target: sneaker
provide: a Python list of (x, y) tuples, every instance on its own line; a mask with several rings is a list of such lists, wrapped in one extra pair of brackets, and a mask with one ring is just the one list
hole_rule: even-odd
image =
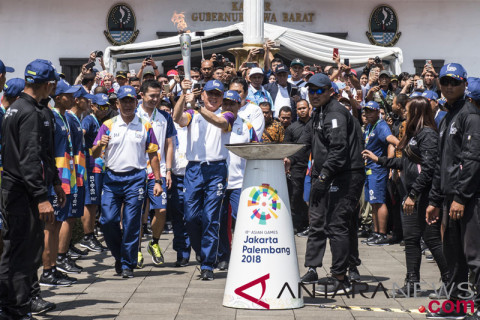
[(131, 269), (123, 269), (121, 273), (123, 279), (124, 278), (133, 278), (134, 276), (133, 270)]
[(317, 283), (318, 281), (318, 276), (317, 272), (312, 269), (309, 269), (306, 274), (301, 277), (301, 282), (306, 284)]
[(163, 229), (162, 234), (173, 234), (173, 227), (171, 223), (172, 222), (166, 222), (165, 224), (164, 231)]
[(378, 237), (380, 236), (380, 234), (375, 232), (372, 232), (368, 238), (361, 241), (361, 243), (367, 243), (374, 240)]
[(362, 225), (358, 233), (358, 237), (361, 238), (366, 238), (368, 239), (371, 235), (371, 231), (369, 226)]
[(400, 246), (404, 247), (405, 246), (405, 242), (403, 239), (400, 243)]
[(352, 282), (359, 282), (361, 280), (359, 272), (357, 267), (350, 267), (348, 273), (349, 280)]
[(63, 278), (58, 277), (58, 276), (57, 272), (50, 272), (46, 277), (43, 272), (41, 276), (40, 275), (39, 283), (41, 286), (58, 287), (63, 287), (70, 286), (74, 283), (73, 282)]
[(309, 231), (310, 231), (310, 227), (309, 225), (306, 229), (296, 234), (299, 237), (308, 237)]
[(79, 268), (79, 266), (72, 260), (71, 260), (67, 257), (66, 257), (62, 259), (57, 258), (56, 264), (56, 268), (62, 272), (67, 273), (79, 273), (81, 272), (83, 268)]
[(387, 235), (379, 234), (374, 240), (370, 241), (367, 242), (367, 245), (372, 246), (387, 246), (391, 244), (389, 239), (388, 239)]
[(144, 260), (143, 255), (141, 251), (138, 251), (137, 267), (135, 268), (140, 269), (142, 269), (144, 266)]
[(69, 275), (58, 270), (55, 270), (56, 276), (57, 277), (61, 279), (63, 279), (69, 281), (73, 284), (77, 283), (78, 279), (73, 277), (67, 276)]
[(39, 314), (46, 313), (56, 308), (56, 304), (47, 301), (38, 296), (32, 298), (31, 303), (31, 312), (34, 314)]
[(448, 313), (444, 312), (441, 308), (437, 313), (427, 312), (426, 317), (426, 319), (446, 319), (461, 320), (465, 319), (466, 315), (466, 313), (462, 311), (464, 310), (458, 310), (461, 311), (457, 313), (455, 309)]
[(426, 253), (425, 255), (425, 259), (430, 262), (434, 262), (434, 258), (432, 254), (430, 253)]
[(102, 251), (105, 251), (109, 249), (101, 243), (96, 236), (93, 236), (93, 240), (96, 245), (102, 248)]
[(89, 251), (86, 249), (82, 250), (72, 245), (71, 245), (67, 253), (72, 259), (78, 259), (84, 256), (87, 256)]
[(80, 246), (89, 250), (93, 252), (102, 252), (103, 250), (103, 249), (100, 244), (95, 241), (97, 239), (93, 237), (90, 237), (86, 239), (84, 237), (80, 242)]
[(31, 313), (29, 313), (25, 315), (20, 317), (21, 318), (16, 318), (19, 320), (37, 320), (37, 318), (34, 318)]
[(144, 237), (145, 237), (152, 234), (152, 231), (148, 224), (144, 224), (143, 227), (143, 233)]
[(319, 281), (315, 291), (317, 294), (324, 295), (338, 295), (345, 294), (349, 293), (352, 289), (349, 279), (345, 275), (344, 280), (340, 281), (335, 277), (328, 277), (325, 279)]
[(120, 260), (116, 260), (115, 263), (115, 269), (116, 275), (121, 275), (122, 273), (122, 265)]
[(201, 280), (206, 281), (210, 281), (214, 280), (214, 274), (212, 270), (204, 269), (201, 270), (201, 274), (200, 276)]
[(189, 260), (185, 258), (183, 258), (181, 259), (176, 261), (175, 263), (175, 267), (183, 267), (188, 266), (189, 262)]
[(470, 315), (463, 319), (468, 320), (480, 320), (480, 310), (477, 310), (476, 312), (471, 315)]
[(228, 270), (229, 263), (226, 261), (221, 261), (220, 263), (219, 261), (217, 268), (220, 270)]
[(425, 252), (428, 248), (426, 244), (423, 239), (424, 238), (421, 238), (420, 243), (422, 254), (425, 254)]
[(152, 256), (152, 260), (155, 265), (160, 265), (164, 263), (164, 259), (160, 246), (156, 243), (157, 244), (152, 244), (150, 241), (147, 248), (148, 253)]

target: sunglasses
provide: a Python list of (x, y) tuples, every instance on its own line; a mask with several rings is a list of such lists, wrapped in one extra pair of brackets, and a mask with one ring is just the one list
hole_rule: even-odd
[(308, 90), (309, 94), (313, 95), (315, 94), (319, 95), (323, 94), (326, 90), (325, 88), (321, 88), (317, 89), (310, 89)]
[(440, 79), (440, 84), (443, 86), (449, 86), (447, 85), (456, 86), (454, 87), (459, 86), (464, 82), (460, 80), (459, 80), (449, 77), (444, 77)]
[(110, 108), (109, 107), (108, 105), (104, 105), (102, 106), (98, 106), (100, 110), (105, 111), (106, 111)]

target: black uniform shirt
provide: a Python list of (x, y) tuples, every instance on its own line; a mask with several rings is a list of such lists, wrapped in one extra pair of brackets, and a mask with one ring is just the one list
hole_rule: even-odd
[[(304, 131), (305, 127), (309, 121), (305, 122), (299, 119), (299, 120), (293, 123), (286, 129), (283, 143), (298, 143)], [(306, 158), (299, 153), (298, 161), (292, 163), (292, 168), (297, 168), (302, 170), (305, 169), (306, 171), (308, 164), (308, 154)], [(291, 159), (298, 159), (295, 157)], [(297, 152), (303, 152), (301, 150)]]

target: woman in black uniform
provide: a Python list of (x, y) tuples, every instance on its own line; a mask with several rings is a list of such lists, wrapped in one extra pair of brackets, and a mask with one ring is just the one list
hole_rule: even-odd
[(378, 157), (368, 150), (363, 151), (363, 156), (385, 167), (401, 170), (401, 179), (408, 195), (403, 202), (402, 222), (406, 256), (407, 274), (405, 281), (405, 287), (401, 290), (409, 296), (414, 296), (414, 283), (420, 282), (421, 249), (420, 241), (422, 237), (430, 250), (439, 268), (443, 282), (447, 283), (450, 277), (446, 260), (442, 252), (441, 227), (441, 219), (430, 225), (426, 223), (425, 217), (429, 199), (428, 198), (438, 154), (438, 135), (432, 110), (427, 99), (423, 97), (413, 97), (406, 105), (407, 112), (406, 133), (398, 146), (403, 152), (402, 158), (394, 158)]

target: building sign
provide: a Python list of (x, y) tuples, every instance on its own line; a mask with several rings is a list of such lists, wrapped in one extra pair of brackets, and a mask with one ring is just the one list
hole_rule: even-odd
[(398, 19), (396, 14), (392, 7), (385, 5), (380, 5), (375, 8), (372, 13), (370, 17), (369, 24), (369, 32), (366, 32), (366, 34), (371, 43), (375, 45), (387, 47), (395, 45), (402, 33), (398, 31)]
[[(191, 14), (191, 20), (195, 22), (199, 21), (202, 22), (230, 22), (237, 23), (243, 21), (243, 1), (232, 1), (231, 12), (195, 12)], [(299, 22), (308, 23), (312, 23), (314, 18), (315, 12), (279, 12), (272, 10), (272, 2), (265, 1), (264, 6), (264, 21), (267, 23), (283, 22), (281, 23), (295, 23)]]
[(103, 31), (108, 41), (113, 45), (122, 45), (126, 44), (133, 43), (139, 34), (139, 30), (135, 30), (136, 26), (136, 20), (135, 15), (131, 7), (124, 3), (120, 3), (113, 6), (110, 10), (107, 17), (107, 30)]

